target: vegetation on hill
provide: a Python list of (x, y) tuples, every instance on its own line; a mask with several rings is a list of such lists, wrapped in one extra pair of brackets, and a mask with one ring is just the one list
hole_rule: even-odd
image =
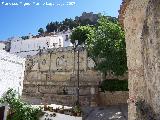
[(59, 31), (59, 32), (64, 30), (65, 31), (69, 29), (73, 29), (73, 28), (78, 26), (80, 24), (72, 19), (68, 19), (67, 17), (64, 21), (60, 22), (57, 21), (48, 23), (46, 27), (46, 32), (52, 32), (56, 31), (54, 32), (58, 31)]
[[(75, 28), (79, 26), (94, 25), (95, 25), (99, 22), (97, 21), (101, 15), (99, 12), (99, 14), (87, 13), (86, 14), (85, 12), (81, 14), (83, 15), (79, 17), (77, 16), (76, 15), (75, 19), (67, 18), (60, 22), (56, 21), (53, 21), (47, 24), (46, 26), (46, 30), (45, 32), (44, 28), (42, 28), (38, 29), (38, 33), (42, 33), (46, 32), (48, 33), (53, 32), (57, 32), (57, 31), (61, 32), (62, 31), (66, 31), (66, 30)], [(112, 21), (116, 21), (117, 19), (118, 18), (108, 16), (106, 17)]]
[(43, 28), (39, 28), (38, 32), (39, 34), (43, 34), (45, 32)]

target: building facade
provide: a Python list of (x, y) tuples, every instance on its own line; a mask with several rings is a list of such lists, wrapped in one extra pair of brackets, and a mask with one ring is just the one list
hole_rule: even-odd
[(57, 35), (59, 35), (63, 37), (63, 47), (67, 47), (72, 46), (74, 45), (71, 43), (70, 35), (72, 34), (72, 31), (70, 30), (66, 31), (65, 31), (57, 33)]
[(54, 33), (54, 35), (47, 35), (49, 36), (45, 35), (37, 36), (35, 37), (29, 36), (29, 38), (24, 40), (20, 38), (15, 38), (11, 40), (10, 53), (12, 53), (22, 57), (27, 57), (28, 55), (31, 56), (36, 55), (40, 50), (44, 50), (56, 48), (63, 47), (73, 46), (71, 42), (70, 41), (69, 36), (70, 38), (71, 31), (66, 31), (64, 32)]
[[(24, 75), (25, 65), (25, 59), (23, 58), (17, 57), (16, 55), (10, 54), (3, 50), (0, 50), (0, 98), (4, 96), (9, 89), (11, 88), (17, 91), (18, 93), (18, 95), (20, 95), (22, 94), (23, 84)], [(1, 109), (0, 116), (0, 120), (6, 120), (7, 112), (7, 104), (0, 104), (0, 111)]]
[(5, 43), (1, 42), (0, 43), (0, 50), (5, 50)]
[(11, 46), (10, 53), (12, 53), (22, 57), (27, 57), (28, 55), (32, 56), (35, 55), (41, 50), (54, 48), (63, 47), (63, 38), (60, 36), (55, 35), (53, 36), (49, 36), (37, 38), (31, 38), (24, 40), (20, 39), (22, 40), (11, 40)]
[(23, 58), (18, 57), (15, 55), (7, 53), (6, 51), (0, 50), (0, 97), (10, 88), (12, 88), (19, 92), (20, 96), (22, 94), (23, 84), (24, 75), (25, 65), (25, 59)]

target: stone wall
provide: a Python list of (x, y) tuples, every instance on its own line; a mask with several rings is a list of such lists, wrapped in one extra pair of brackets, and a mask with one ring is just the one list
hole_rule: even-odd
[[(160, 81), (159, 83), (160, 75), (160, 69), (159, 65), (160, 55), (160, 46), (159, 48), (160, 42), (160, 32), (159, 34), (160, 28), (159, 29), (160, 23), (160, 1), (158, 0), (131, 0), (126, 8), (123, 22), (124, 24), (125, 35), (126, 39), (127, 57), (128, 66), (129, 78), (129, 96), (136, 101), (139, 99), (145, 100), (153, 109), (153, 112), (156, 113), (154, 116), (158, 120), (160, 119), (159, 115), (160, 107), (160, 101), (159, 103), (160, 97)], [(133, 101), (129, 105), (129, 120), (133, 120), (137, 119), (139, 120), (142, 118), (138, 118), (136, 108), (136, 107)]]
[[(24, 83), (23, 95), (23, 99), (33, 104), (39, 104), (47, 102), (45, 103), (52, 104), (50, 103), (69, 105), (73, 105), (77, 99), (77, 70), (78, 66), (77, 61), (77, 51), (74, 55), (73, 47), (68, 47), (70, 48), (63, 48), (55, 49), (47, 51), (44, 51), (38, 55), (28, 58), (26, 64), (26, 71)], [(80, 67), (79, 69), (80, 71), (79, 80), (80, 78), (80, 101), (82, 105), (90, 105), (92, 100), (91, 89), (94, 88), (95, 90), (95, 94), (99, 93), (98, 92), (98, 84), (101, 79), (101, 77), (99, 73), (93, 70), (93, 68), (94, 62), (90, 59), (88, 59), (86, 50), (82, 48), (80, 51), (79, 63)]]
[(115, 105), (123, 104), (127, 104), (127, 101), (129, 97), (129, 92), (127, 91), (118, 91), (112, 92), (106, 91), (108, 92), (103, 93), (105, 92), (100, 92), (98, 98), (98, 105), (100, 106)]

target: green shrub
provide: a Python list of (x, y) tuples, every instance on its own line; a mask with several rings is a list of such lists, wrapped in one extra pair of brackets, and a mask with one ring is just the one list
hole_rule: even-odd
[(128, 80), (120, 80), (114, 79), (112, 80), (106, 80), (102, 81), (101, 85), (100, 86), (100, 87), (103, 92), (106, 91), (128, 91)]
[(8, 103), (9, 105), (11, 114), (8, 117), (7, 115), (7, 120), (38, 120), (40, 116), (44, 115), (43, 114), (42, 110), (40, 109), (42, 108), (34, 108), (30, 105), (28, 105), (20, 100), (17, 96), (15, 91), (13, 89), (9, 89), (6, 94), (7, 95), (3, 96), (0, 100), (0, 103)]

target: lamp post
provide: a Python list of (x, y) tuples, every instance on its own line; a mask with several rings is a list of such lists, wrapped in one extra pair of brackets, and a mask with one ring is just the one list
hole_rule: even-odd
[[(77, 96), (76, 105), (79, 105), (79, 51), (78, 40), (75, 41), (74, 51), (74, 55), (75, 56), (75, 52), (76, 50), (78, 55), (76, 56), (78, 57), (77, 64), (77, 83), (76, 94)], [(74, 63), (74, 69), (75, 67), (75, 62)], [(75, 61), (75, 57), (74, 58)]]
[(78, 49), (78, 63), (77, 76), (77, 103), (79, 106), (79, 47)]

